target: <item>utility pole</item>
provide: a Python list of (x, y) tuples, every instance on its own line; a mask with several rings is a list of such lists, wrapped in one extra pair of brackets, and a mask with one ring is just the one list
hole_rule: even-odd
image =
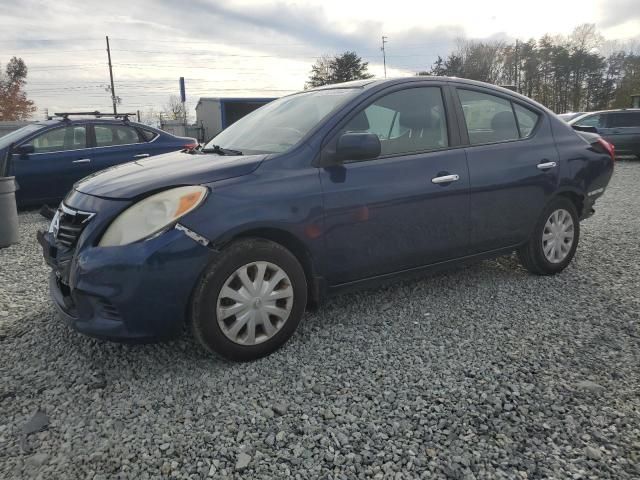
[(111, 59), (110, 51), (109, 38), (110, 37), (106, 36), (106, 41), (108, 58), (108, 62), (110, 78), (111, 93), (113, 106), (113, 111), (114, 115), (117, 115), (117, 101), (115, 93), (113, 75)]
[(387, 43), (387, 39), (388, 37), (383, 35), (382, 38), (382, 43), (381, 50), (383, 54), (384, 78), (385, 77), (386, 78), (387, 77), (386, 70), (386, 57), (385, 44)]
[(182, 106), (183, 114), (183, 123), (185, 130), (185, 135), (186, 133), (187, 120), (186, 103), (186, 96), (185, 81), (184, 77), (180, 77), (179, 79), (180, 97)]
[(518, 55), (518, 48), (519, 46), (518, 39), (516, 39), (515, 46), (515, 52), (514, 69), (515, 73), (514, 78), (515, 76), (515, 82), (516, 92), (519, 93), (518, 71), (519, 58)]

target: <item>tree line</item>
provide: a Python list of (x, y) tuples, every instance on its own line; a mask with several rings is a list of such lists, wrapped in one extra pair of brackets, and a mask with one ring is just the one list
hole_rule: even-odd
[[(417, 75), (455, 76), (509, 87), (541, 103), (557, 113), (572, 111), (587, 111), (631, 107), (631, 94), (640, 94), (640, 55), (631, 49), (612, 49), (592, 24), (584, 24), (576, 28), (568, 37), (544, 35), (538, 40), (532, 39), (522, 42), (458, 40), (456, 48), (444, 58), (439, 56), (429, 69), (418, 72)], [(346, 52), (341, 55), (320, 57), (313, 66), (305, 88), (351, 80), (370, 78), (367, 62), (363, 62), (355, 52)], [(612, 51), (606, 56), (600, 53), (603, 46)]]
[(539, 40), (531, 39), (525, 42), (491, 42), (467, 40), (459, 41), (456, 49), (444, 59), (439, 56), (430, 69), (419, 73), (421, 75), (441, 75), (462, 77), (500, 85), (507, 85), (558, 113), (570, 111), (587, 111), (631, 107), (631, 94), (640, 94), (640, 55), (632, 51), (616, 50), (604, 57), (599, 50), (607, 44), (592, 23), (578, 26), (569, 37), (543, 35)]
[[(640, 54), (632, 48), (612, 48), (597, 31), (594, 24), (585, 24), (577, 27), (568, 37), (547, 35), (523, 42), (468, 40), (458, 40), (456, 48), (443, 59), (440, 55), (430, 68), (420, 71), (416, 75), (457, 76), (510, 87), (559, 113), (570, 111), (588, 111), (631, 106), (631, 94), (640, 94)], [(12, 57), (3, 72), (0, 68), (0, 120), (27, 120), (36, 110), (35, 104), (27, 98), (25, 91), (27, 67), (21, 58)], [(365, 62), (352, 50), (339, 55), (319, 57), (312, 67), (305, 88), (309, 88), (372, 77)], [(167, 118), (184, 118), (183, 106), (173, 98), (163, 110)], [(605, 55), (601, 53), (603, 49), (610, 52)]]

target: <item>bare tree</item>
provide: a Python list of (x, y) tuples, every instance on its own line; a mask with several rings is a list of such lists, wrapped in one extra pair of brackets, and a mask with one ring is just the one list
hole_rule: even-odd
[(155, 109), (154, 106), (140, 112), (140, 122), (144, 124), (156, 127), (160, 127), (160, 112)]
[(188, 113), (185, 109), (185, 105), (183, 104), (178, 96), (172, 95), (169, 99), (168, 103), (164, 105), (162, 113), (163, 118), (171, 120), (185, 120), (185, 113), (187, 113), (186, 119), (188, 122)]
[(576, 27), (575, 28), (569, 37), (570, 46), (577, 50), (580, 50), (588, 52), (601, 46), (604, 42), (604, 38), (597, 30), (595, 24), (583, 24)]
[(503, 55), (505, 44), (502, 42), (485, 42), (459, 39), (457, 42), (457, 50), (454, 54), (462, 60), (463, 69), (463, 73), (466, 78), (470, 78), (490, 83), (496, 83), (500, 76), (502, 67)]
[(305, 89), (312, 88), (328, 84), (329, 85), (332, 71), (332, 58), (328, 55), (325, 54), (317, 58), (316, 62), (312, 67), (311, 73), (308, 81), (305, 85)]

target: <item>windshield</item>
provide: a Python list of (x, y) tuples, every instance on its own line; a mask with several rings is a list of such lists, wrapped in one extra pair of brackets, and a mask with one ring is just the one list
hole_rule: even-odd
[(356, 96), (361, 90), (356, 88), (320, 90), (300, 93), (278, 99), (258, 109), (234, 123), (221, 132), (206, 145), (204, 149), (212, 149), (217, 146), (223, 149), (240, 151), (244, 154), (275, 153), (285, 152), (300, 141), (306, 134), (328, 115), (348, 100)]
[(23, 127), (17, 130), (11, 132), (5, 135), (0, 137), (0, 149), (8, 147), (11, 143), (18, 142), (25, 136), (30, 133), (34, 132), (44, 127), (40, 124), (31, 124)]

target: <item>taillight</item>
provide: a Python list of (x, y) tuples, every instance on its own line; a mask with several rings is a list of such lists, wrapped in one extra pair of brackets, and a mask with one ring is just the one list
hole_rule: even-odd
[(615, 146), (611, 143), (602, 138), (598, 138), (598, 142), (604, 149), (609, 155), (611, 158), (612, 162), (615, 162)]
[(183, 146), (183, 149), (187, 150), (191, 150), (197, 147), (198, 145), (198, 143), (188, 143)]

